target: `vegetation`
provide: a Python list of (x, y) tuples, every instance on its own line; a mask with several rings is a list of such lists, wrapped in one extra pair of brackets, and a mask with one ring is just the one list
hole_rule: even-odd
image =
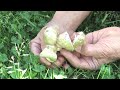
[[(30, 52), (29, 45), (30, 40), (34, 38), (40, 30), (52, 17), (55, 12), (53, 11), (1, 11), (0, 14), (0, 78), (3, 79), (53, 79), (57, 78), (72, 79), (120, 79), (120, 63), (119, 61), (105, 65), (104, 65), (99, 69), (101, 70), (93, 71), (77, 69), (73, 68), (72, 66), (66, 70), (62, 68), (49, 69), (47, 68), (43, 65), (39, 63), (39, 57), (35, 56)], [(113, 26), (119, 26), (120, 24), (120, 12), (110, 11), (94, 11), (96, 12), (92, 12), (90, 16), (83, 22), (77, 30), (78, 31), (82, 31), (86, 33), (86, 34), (90, 32), (98, 30), (106, 27)]]

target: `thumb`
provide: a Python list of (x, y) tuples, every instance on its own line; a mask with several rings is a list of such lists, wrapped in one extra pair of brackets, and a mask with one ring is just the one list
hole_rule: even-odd
[(79, 52), (84, 55), (87, 56), (95, 56), (99, 54), (100, 50), (99, 51), (100, 47), (98, 49), (97, 45), (93, 44), (87, 44), (83, 46), (82, 46), (80, 51)]
[(95, 44), (87, 44), (83, 46), (82, 47), (80, 52), (82, 52), (80, 53), (86, 56), (92, 56), (98, 58), (107, 58), (111, 56), (113, 52), (113, 50), (108, 44), (103, 42), (104, 43), (100, 42), (99, 42)]
[(97, 35), (98, 32), (91, 32), (93, 33), (89, 33), (87, 34), (85, 40), (86, 38), (85, 43), (85, 44), (76, 48), (76, 50), (77, 52), (86, 56), (95, 56), (93, 57), (97, 56), (96, 57), (100, 55), (100, 53), (104, 53), (103, 50), (102, 44), (98, 39), (97, 37), (96, 39)]
[[(113, 33), (113, 29), (114, 31), (115, 32), (116, 28), (105, 28), (97, 31), (95, 31), (86, 35), (86, 42), (88, 42), (79, 49), (79, 47), (77, 51), (76, 49), (76, 51), (86, 56), (92, 56), (98, 58), (98, 57), (101, 58), (115, 58), (113, 57), (117, 58), (119, 57), (118, 54), (119, 50), (118, 52), (119, 49), (117, 48), (120, 46), (119, 42), (120, 40), (116, 34), (114, 33), (114, 36), (112, 33)], [(119, 31), (118, 28), (117, 30)]]

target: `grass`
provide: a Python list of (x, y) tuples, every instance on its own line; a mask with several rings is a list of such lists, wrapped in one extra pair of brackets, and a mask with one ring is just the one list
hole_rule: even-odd
[[(102, 66), (100, 70), (94, 71), (85, 70), (77, 69), (71, 67), (65, 70), (61, 68), (49, 69), (48, 69), (43, 65), (38, 62), (39, 58), (40, 57), (35, 56), (30, 52), (29, 45), (29, 41), (35, 37), (39, 31), (52, 17), (54, 13), (54, 11), (7, 11), (4, 11), (0, 12), (0, 78), (3, 79), (51, 79), (58, 78), (77, 79), (120, 79), (120, 62), (118, 61), (110, 64), (104, 65)], [(83, 31), (87, 33), (111, 26), (119, 26), (120, 24), (120, 14), (119, 12), (111, 11), (95, 11), (97, 12), (92, 12), (90, 16), (85, 20), (77, 30), (79, 31)]]

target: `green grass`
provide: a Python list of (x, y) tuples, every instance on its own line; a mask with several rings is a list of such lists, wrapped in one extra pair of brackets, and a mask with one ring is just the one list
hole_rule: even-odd
[[(77, 79), (75, 78), (81, 79), (79, 78), (86, 79), (113, 79), (115, 78), (120, 79), (120, 62), (118, 61), (110, 64), (104, 65), (102, 66), (100, 70), (94, 71), (85, 70), (77, 69), (71, 67), (65, 70), (61, 68), (49, 69), (48, 69), (43, 65), (38, 62), (39, 58), (40, 57), (35, 56), (30, 52), (29, 45), (29, 41), (35, 37), (39, 31), (52, 17), (54, 13), (53, 11), (39, 11), (41, 12), (33, 11), (7, 11), (3, 11), (1, 12), (0, 13), (0, 78), (3, 79), (49, 79), (60, 78)], [(97, 12), (92, 12), (90, 16), (85, 20), (77, 30), (78, 31), (84, 31), (87, 35), (87, 33), (111, 26), (120, 26), (120, 14), (119, 12), (111, 11), (95, 11)]]

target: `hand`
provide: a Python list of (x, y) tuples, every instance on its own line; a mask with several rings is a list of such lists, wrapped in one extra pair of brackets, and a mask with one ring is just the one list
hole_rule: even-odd
[[(46, 27), (48, 27), (52, 25), (58, 25), (60, 29), (59, 33), (61, 34), (62, 33), (66, 31), (68, 32), (70, 36), (72, 35), (74, 31), (75, 31), (85, 18), (89, 15), (90, 11), (74, 11), (76, 12), (72, 11), (56, 11), (56, 12), (50, 22), (44, 27), (43, 28), (33, 40), (31, 40), (30, 45), (31, 50), (35, 55), (39, 55), (40, 53), (45, 47), (43, 40), (43, 33)], [(54, 63), (52, 63), (58, 66), (60, 66), (64, 64), (62, 64), (64, 61), (64, 59), (62, 55), (58, 54), (58, 60)], [(44, 58), (40, 58), (40, 61), (50, 67), (54, 66)], [(66, 67), (69, 65), (65, 64), (64, 65)]]
[(86, 35), (86, 44), (81, 47), (78, 47), (76, 50), (76, 52), (70, 52), (66, 50), (62, 50), (60, 51), (61, 53), (67, 60), (72, 65), (77, 68), (87, 69), (94, 70), (98, 69), (101, 65), (107, 63), (105, 64), (115, 61), (120, 58), (120, 28), (116, 27), (109, 27), (107, 28), (106, 28), (90, 33)]
[[(44, 30), (48, 27), (54, 25), (58, 25), (57, 24), (53, 22), (49, 22), (46, 26), (42, 28), (36, 37), (32, 40), (31, 40), (30, 44), (30, 48), (32, 52), (36, 55), (39, 55), (40, 53), (45, 47), (46, 46), (43, 40), (43, 36)], [(40, 62), (44, 64), (49, 67), (57, 67), (55, 66), (59, 67), (63, 65), (65, 67), (69, 66), (66, 64), (64, 64), (65, 60), (63, 56), (59, 53), (57, 53), (58, 59), (56, 62), (52, 63), (51, 63), (44, 58), (40, 58)], [(59, 25), (57, 26), (60, 26), (60, 31), (57, 32), (62, 33), (66, 30), (61, 26)], [(71, 31), (68, 32), (73, 33)]]

